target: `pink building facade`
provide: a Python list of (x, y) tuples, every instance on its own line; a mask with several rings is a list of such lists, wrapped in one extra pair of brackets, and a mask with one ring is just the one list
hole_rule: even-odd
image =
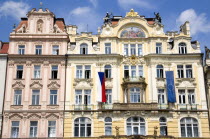
[(7, 75), (6, 84), (6, 90), (4, 103), (3, 126), (2, 138), (17, 138), (40, 137), (63, 137), (63, 118), (65, 86), (65, 56), (67, 49), (67, 45), (69, 40), (65, 28), (65, 23), (63, 18), (56, 18), (54, 14), (47, 9), (46, 10), (40, 9), (39, 10), (33, 9), (27, 14), (27, 18), (21, 18), (20, 24), (13, 31), (10, 35), (10, 39), (8, 55)]

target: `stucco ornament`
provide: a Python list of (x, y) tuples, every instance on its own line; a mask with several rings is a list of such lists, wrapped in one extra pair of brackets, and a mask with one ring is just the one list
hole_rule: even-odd
[(129, 11), (126, 15), (126, 17), (140, 17), (138, 13), (139, 12), (134, 12), (134, 9), (131, 9), (130, 12)]
[(133, 55), (129, 57), (125, 57), (125, 61), (123, 61), (123, 64), (135, 65), (138, 64), (144, 64), (145, 63), (142, 58), (140, 58), (134, 55)]
[(15, 89), (22, 89), (26, 86), (20, 81), (17, 81), (11, 86)]

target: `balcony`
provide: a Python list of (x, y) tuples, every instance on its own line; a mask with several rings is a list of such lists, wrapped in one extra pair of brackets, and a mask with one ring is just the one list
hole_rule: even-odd
[(124, 78), (123, 77), (123, 81), (126, 82), (138, 82), (145, 83), (145, 78), (141, 76), (139, 77), (130, 77), (132, 76)]
[(197, 105), (199, 104), (177, 104), (177, 109), (180, 110), (197, 110)]
[(73, 105), (74, 110), (93, 110), (93, 105)]
[(114, 103), (113, 105), (101, 104), (99, 104), (99, 109), (104, 109), (108, 110), (106, 109), (119, 110), (157, 110), (158, 108), (158, 104), (156, 103)]
[(146, 86), (145, 78), (141, 76), (139, 77), (129, 77), (123, 78), (123, 84), (121, 85), (125, 88), (129, 88), (134, 86), (133, 85), (136, 87), (145, 88)]

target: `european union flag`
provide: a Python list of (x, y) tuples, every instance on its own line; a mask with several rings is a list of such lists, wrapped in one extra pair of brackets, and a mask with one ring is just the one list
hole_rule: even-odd
[(172, 71), (166, 71), (166, 76), (167, 90), (168, 98), (168, 102), (173, 103), (177, 102), (176, 101), (175, 89), (174, 82), (174, 72)]

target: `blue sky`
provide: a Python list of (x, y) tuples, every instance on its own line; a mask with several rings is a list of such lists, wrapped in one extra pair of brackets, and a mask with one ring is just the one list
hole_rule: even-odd
[(20, 20), (20, 17), (25, 17), (27, 12), (33, 8), (39, 8), (40, 2), (43, 2), (43, 8), (47, 8), (54, 13), (57, 17), (61, 17), (65, 19), (66, 25), (73, 24), (79, 26), (79, 31), (87, 31), (87, 23), (88, 25), (88, 31), (97, 32), (97, 28), (101, 26), (103, 22), (103, 18), (107, 12), (111, 12), (115, 15), (120, 15), (125, 16), (126, 12), (128, 12), (132, 7), (136, 11), (141, 15), (145, 15), (147, 17), (154, 17), (154, 12), (159, 12), (162, 18), (162, 22), (164, 26), (164, 31), (178, 31), (180, 25), (186, 21), (190, 21), (192, 38), (199, 41), (202, 49), (206, 44), (210, 49), (210, 0), (0, 0), (0, 40), (5, 41), (9, 41), (9, 34), (12, 30), (14, 24), (18, 24)]

